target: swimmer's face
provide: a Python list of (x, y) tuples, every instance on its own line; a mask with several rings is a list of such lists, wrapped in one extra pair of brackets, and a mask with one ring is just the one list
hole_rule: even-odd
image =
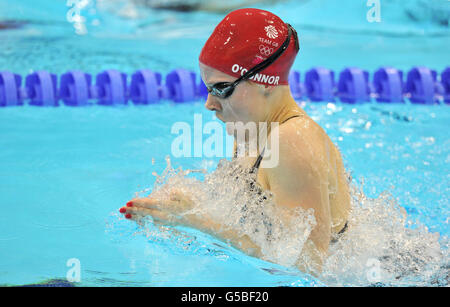
[[(224, 122), (243, 122), (244, 124), (250, 122), (259, 122), (264, 117), (262, 104), (261, 97), (261, 90), (255, 85), (248, 81), (241, 81), (235, 88), (231, 96), (225, 99), (209, 94), (205, 106), (208, 110), (215, 111), (216, 117)], [(222, 72), (200, 63), (201, 78), (208, 88), (209, 87), (218, 82), (233, 82), (237, 79)]]

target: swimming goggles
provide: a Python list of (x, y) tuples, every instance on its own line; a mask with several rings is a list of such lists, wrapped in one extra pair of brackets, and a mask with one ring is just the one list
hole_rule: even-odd
[(295, 44), (297, 52), (299, 50), (299, 46), (297, 34), (296, 30), (289, 24), (286, 24), (288, 28), (288, 35), (286, 39), (280, 48), (273, 54), (268, 58), (255, 66), (239, 78), (233, 82), (219, 82), (214, 84), (210, 87), (207, 87), (208, 93), (219, 98), (224, 99), (228, 98), (233, 93), (235, 88), (241, 81), (246, 80), (252, 77), (269, 66), (279, 58), (288, 47), (290, 42), (291, 35), (294, 34)]

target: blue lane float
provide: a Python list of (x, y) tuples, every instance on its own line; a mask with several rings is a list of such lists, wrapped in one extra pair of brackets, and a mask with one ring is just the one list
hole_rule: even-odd
[(300, 73), (297, 71), (292, 71), (289, 75), (289, 80), (288, 80), (293, 98), (297, 100), (302, 98), (303, 96), (304, 90), (303, 85), (300, 80)]
[(0, 72), (0, 106), (15, 106), (22, 105), (22, 98), (20, 94), (21, 76), (7, 71), (3, 71), (5, 72)]
[(197, 96), (203, 98), (208, 96), (208, 91), (206, 86), (202, 80), (200, 78), (200, 81), (197, 87)]
[(69, 71), (61, 76), (60, 82), (59, 95), (60, 99), (67, 105), (72, 106), (84, 106), (89, 104), (89, 99), (93, 98), (90, 92), (91, 88), (91, 84), (92, 76), (83, 72), (79, 71)]
[(38, 71), (31, 74), (26, 77), (25, 85), (27, 97), (30, 101), (29, 102), (30, 105), (41, 106), (58, 106), (57, 85), (57, 77), (56, 75), (46, 71)]
[(382, 67), (374, 73), (373, 82), (374, 90), (376, 94), (376, 100), (379, 102), (391, 103), (396, 102), (404, 102), (403, 91), (403, 72), (395, 68), (389, 67)]
[(192, 101), (196, 99), (196, 83), (195, 81), (196, 77), (195, 73), (187, 70), (181, 69), (177, 69), (168, 74), (166, 78), (166, 85), (169, 91), (171, 99), (176, 102), (181, 102)]
[(368, 72), (363, 70), (359, 68), (351, 67), (353, 68), (348, 68), (342, 71), (340, 74), (339, 80), (337, 88), (337, 95), (341, 101), (349, 103), (359, 103), (366, 102), (370, 101), (370, 95), (371, 91), (369, 85), (369, 76)]
[(443, 72), (441, 75), (441, 82), (443, 89), (443, 99), (446, 103), (450, 103), (450, 67), (443, 71)]
[(130, 87), (130, 99), (136, 104), (144, 104), (155, 103), (166, 96), (168, 96), (166, 91), (164, 91), (162, 84), (162, 76), (160, 73), (154, 72), (150, 70), (139, 70), (132, 75)]
[(128, 99), (127, 94), (127, 75), (116, 70), (107, 70), (100, 74), (96, 76), (96, 88), (95, 95), (98, 100), (98, 104), (105, 105), (122, 105), (127, 104)]
[(405, 92), (409, 97), (410, 101), (413, 103), (432, 104), (436, 102), (436, 85), (435, 87), (437, 72), (426, 67), (414, 67), (408, 74), (406, 83)]
[[(106, 70), (94, 76), (78, 70), (69, 71), (61, 75), (59, 79), (56, 75), (46, 71), (36, 71), (24, 77), (8, 71), (0, 71), (0, 107), (19, 106), (26, 104), (37, 106), (57, 106), (61, 103), (70, 106), (85, 106), (97, 104), (111, 106), (132, 104), (141, 105), (153, 104), (163, 100), (171, 100), (178, 103), (182, 103), (204, 99), (208, 96), (207, 88), (199, 76), (194, 72), (183, 69), (176, 69), (164, 76), (160, 73), (147, 69), (140, 69), (129, 76), (117, 70)], [(289, 85), (293, 96), (296, 100), (323, 101), (331, 102), (336, 101), (353, 104), (369, 102), (374, 100), (381, 103), (403, 103), (407, 101), (416, 104), (433, 104), (441, 102), (450, 103), (450, 67), (446, 68), (439, 76), (435, 70), (418, 66), (411, 69), (406, 75), (406, 81), (402, 71), (392, 67), (382, 67), (375, 71), (371, 79), (367, 71), (354, 67), (346, 68), (339, 73), (339, 77), (335, 81), (335, 72), (324, 67), (315, 67), (306, 72), (302, 81), (300, 72), (292, 71), (289, 77)]]
[(311, 101), (327, 101), (331, 102), (335, 101), (334, 92), (335, 85), (334, 76), (334, 72), (328, 69), (321, 67), (317, 67), (308, 71), (305, 76), (305, 84), (307, 95)]

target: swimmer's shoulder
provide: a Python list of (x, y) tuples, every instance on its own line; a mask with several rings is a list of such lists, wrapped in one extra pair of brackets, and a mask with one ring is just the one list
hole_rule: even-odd
[(300, 146), (304, 146), (308, 145), (308, 147), (313, 146), (316, 141), (322, 139), (327, 136), (324, 130), (313, 120), (305, 113), (305, 115), (299, 116), (291, 119), (279, 126), (278, 130), (280, 143), (292, 148), (293, 149)]
[[(308, 163), (313, 168), (322, 170), (320, 172), (324, 174), (329, 168), (330, 163), (339, 159), (339, 152), (323, 128), (307, 115), (301, 117), (292, 119), (285, 123), (279, 127), (279, 139), (280, 157), (289, 160), (289, 163), (303, 163), (305, 167)], [(320, 164), (322, 167), (317, 168)]]
[[(273, 131), (268, 139), (268, 148), (272, 151), (277, 149), (279, 157), (279, 162), (273, 171), (280, 168), (284, 172), (298, 167), (301, 168), (311, 168), (309, 167), (314, 161), (313, 157), (315, 151), (314, 146), (311, 142), (309, 136), (305, 137), (308, 130), (304, 128), (305, 120), (309, 122), (308, 118), (297, 117), (299, 118), (293, 118), (279, 126), (276, 132), (278, 136), (272, 135)], [(277, 143), (273, 143), (276, 139)]]

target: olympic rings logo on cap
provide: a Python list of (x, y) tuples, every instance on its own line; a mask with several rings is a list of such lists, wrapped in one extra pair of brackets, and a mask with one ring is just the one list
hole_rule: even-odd
[(259, 48), (259, 50), (261, 54), (266, 56), (266, 57), (270, 56), (273, 52), (274, 49), (263, 45), (260, 45)]

